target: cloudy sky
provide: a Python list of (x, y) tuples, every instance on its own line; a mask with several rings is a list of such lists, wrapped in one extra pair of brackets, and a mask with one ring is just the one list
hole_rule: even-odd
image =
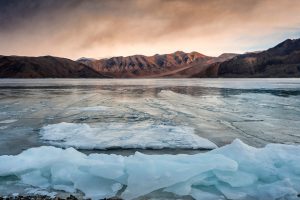
[(80, 57), (91, 57), (100, 58), (114, 56), (124, 56), (136, 54), (152, 55), (158, 53), (169, 53), (179, 50), (188, 52), (195, 51), (208, 55), (216, 56), (224, 52), (234, 52), (238, 53), (266, 49), (288, 38), (300, 38), (300, 0), (295, 0), (0, 0), (0, 55), (21, 55), (32, 56), (51, 55), (76, 59)]

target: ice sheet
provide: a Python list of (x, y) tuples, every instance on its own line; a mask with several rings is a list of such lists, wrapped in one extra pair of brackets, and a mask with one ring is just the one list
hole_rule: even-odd
[(40, 132), (41, 138), (54, 145), (64, 147), (73, 147), (83, 149), (101, 149), (124, 148), (158, 149), (167, 148), (202, 149), (213, 149), (217, 147), (215, 144), (204, 138), (202, 138), (194, 134), (193, 128), (182, 126), (175, 126), (159, 124), (155, 125), (147, 122), (133, 123), (125, 123), (98, 124), (93, 127), (88, 124), (80, 123), (71, 123), (61, 122), (63, 123), (48, 125), (43, 127)]
[(155, 191), (163, 191), (182, 196), (191, 196), (196, 199), (259, 199), (263, 200), (282, 199), (298, 199), (297, 195), (300, 193), (300, 146), (292, 145), (270, 144), (263, 148), (253, 148), (236, 139), (233, 143), (206, 153), (201, 153), (194, 155), (148, 155), (137, 153), (129, 157), (103, 154), (95, 154), (85, 155), (72, 148), (64, 149), (48, 146), (29, 149), (16, 156), (0, 156), (0, 193), (2, 194), (9, 182), (7, 177), (15, 176), (15, 185), (46, 191), (60, 190), (72, 193), (77, 190), (82, 191), (86, 198), (96, 199), (116, 196), (119, 192), (121, 197), (125, 199), (131, 199), (143, 196)]
[[(81, 123), (94, 124), (100, 122), (103, 127), (119, 123), (141, 123), (148, 122), (156, 125), (161, 124), (179, 127), (185, 126), (193, 128), (196, 135), (207, 139), (220, 146), (231, 143), (236, 137), (255, 147), (262, 147), (269, 143), (300, 144), (300, 80), (295, 79), (183, 79), (179, 81), (175, 79), (117, 80), (77, 80), (73, 79), (67, 80), (36, 79), (20, 80), (10, 80), (0, 81), (1, 88), (0, 111), (0, 121), (18, 119), (16, 123), (0, 124), (0, 155), (21, 153), (24, 149), (45, 144), (39, 137), (38, 132), (40, 128), (48, 124), (56, 124), (62, 122)], [(158, 153), (167, 151), (155, 151)], [(179, 150), (177, 152), (187, 152)]]

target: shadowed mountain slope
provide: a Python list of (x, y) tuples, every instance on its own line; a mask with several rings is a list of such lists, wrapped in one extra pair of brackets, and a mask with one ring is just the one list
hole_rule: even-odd
[(0, 56), (0, 78), (101, 78), (106, 77), (98, 72), (83, 64), (64, 58), (54, 57), (50, 56), (34, 57), (8, 56)]
[(234, 57), (234, 58), (223, 62), (217, 63), (212, 64), (205, 70), (193, 75), (192, 77), (300, 77), (300, 39), (292, 40), (288, 39), (274, 47), (262, 52), (254, 53), (248, 53)]

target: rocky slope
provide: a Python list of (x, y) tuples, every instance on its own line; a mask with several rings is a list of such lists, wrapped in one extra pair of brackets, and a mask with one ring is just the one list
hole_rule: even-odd
[(256, 53), (247, 53), (233, 58), (225, 62), (215, 63), (211, 65), (205, 70), (195, 74), (191, 77), (300, 77), (300, 39), (292, 40), (289, 39), (268, 50)]
[(0, 56), (0, 78), (101, 78), (105, 77), (100, 73), (81, 63), (76, 62), (65, 58), (54, 57), (50, 56), (36, 57), (7, 56)]
[(237, 56), (239, 54), (228, 53), (224, 53), (226, 54), (223, 54), (218, 57), (211, 57), (204, 62), (198, 63), (200, 62), (196, 62), (191, 64), (187, 67), (186, 68), (182, 68), (176, 71), (170, 72), (167, 74), (162, 76), (162, 77), (179, 78), (188, 78), (192, 77), (196, 74), (198, 74), (202, 72), (204, 72), (211, 66), (215, 63), (218, 63), (223, 62), (227, 60), (229, 60)]
[(137, 55), (125, 57), (115, 57), (99, 60), (88, 58), (84, 58), (74, 61), (68, 59), (49, 56), (37, 57), (0, 56), (0, 78), (101, 78), (105, 77), (122, 78), (156, 78), (165, 77), (186, 78), (193, 77), (197, 78), (208, 77), (300, 77), (300, 39), (294, 40), (289, 39), (268, 50), (264, 51), (241, 54), (223, 54), (218, 57), (214, 57), (206, 56), (197, 52), (186, 53), (180, 51), (170, 54), (157, 55), (151, 56)]
[(233, 57), (236, 54), (225, 54), (218, 57), (212, 57), (206, 56), (197, 52), (186, 53), (184, 52), (178, 51), (171, 54), (156, 55), (152, 56), (137, 55), (125, 57), (114, 57), (107, 59), (96, 60), (80, 59), (79, 62), (89, 65), (92, 68), (99, 72), (113, 77), (124, 78), (157, 77), (188, 77), (202, 69), (205, 66), (207, 66), (213, 63), (223, 61)]
[(196, 63), (200, 63), (205, 62), (209, 59), (209, 57), (196, 52), (186, 53), (178, 51), (172, 54), (157, 55), (151, 56), (137, 55), (125, 57), (114, 57), (107, 59), (103, 59), (95, 61), (90, 61), (90, 63), (85, 62), (91, 67), (97, 71), (110, 76), (122, 78), (127, 77), (147, 77), (151, 76), (154, 77), (158, 77), (162, 74), (182, 68), (196, 62)]

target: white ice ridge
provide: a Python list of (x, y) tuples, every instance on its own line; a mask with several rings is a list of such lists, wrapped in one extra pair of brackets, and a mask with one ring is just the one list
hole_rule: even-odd
[(81, 191), (88, 198), (97, 199), (119, 195), (125, 199), (131, 199), (142, 196), (156, 190), (174, 193), (179, 196), (189, 195), (196, 199), (259, 199), (263, 200), (280, 199), (298, 199), (297, 196), (300, 192), (300, 146), (277, 144), (270, 144), (263, 148), (255, 148), (247, 145), (237, 139), (233, 143), (206, 153), (201, 153), (194, 155), (147, 155), (139, 153), (127, 157), (123, 156), (103, 154), (95, 154), (85, 155), (72, 148), (64, 149), (48, 146), (29, 149), (16, 156), (0, 156), (0, 188), (4, 188), (8, 185), (6, 176), (17, 176), (15, 184), (47, 190), (61, 190), (69, 192)]
[(99, 124), (95, 127), (85, 124), (68, 123), (62, 122), (63, 123), (48, 125), (43, 127), (40, 132), (41, 138), (49, 142), (50, 144), (61, 147), (73, 147), (81, 149), (99, 149), (122, 148), (160, 149), (165, 148), (213, 149), (217, 147), (215, 144), (208, 140), (195, 135), (193, 128), (182, 126), (159, 125), (155, 125), (147, 123), (116, 123), (106, 124), (108, 123)]
[(19, 120), (13, 119), (8, 119), (6, 120), (0, 121), (0, 124), (6, 124), (13, 123)]

